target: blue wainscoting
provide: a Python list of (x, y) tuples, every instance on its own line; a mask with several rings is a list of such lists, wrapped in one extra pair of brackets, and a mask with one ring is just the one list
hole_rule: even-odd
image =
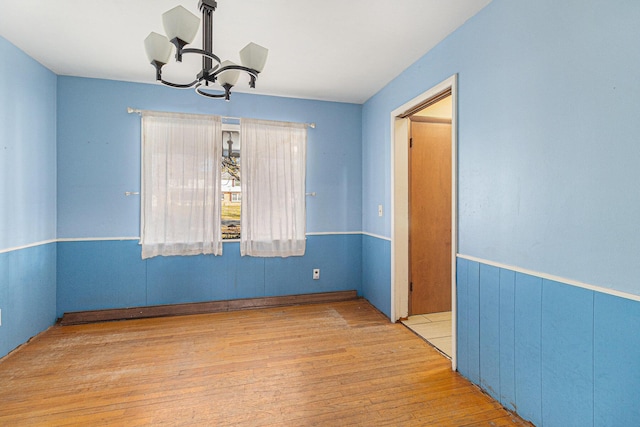
[(640, 391), (640, 302), (600, 293), (595, 293), (594, 310), (594, 345), (593, 349), (594, 363), (594, 426), (625, 426), (640, 425), (640, 406), (638, 402)]
[(387, 239), (376, 237), (369, 235), (362, 235), (362, 292), (364, 297), (379, 310), (390, 318), (391, 300), (391, 268), (390, 264), (391, 256), (391, 242)]
[(57, 314), (60, 318), (64, 312), (143, 306), (147, 304), (147, 284), (146, 277), (147, 265), (141, 258), (141, 250), (136, 240), (127, 241), (79, 241), (58, 243), (57, 288)]
[[(362, 236), (357, 234), (308, 235), (305, 257), (267, 258), (240, 257), (239, 243), (234, 242), (224, 243), (222, 256), (157, 257), (146, 260), (141, 259), (140, 248), (136, 240), (114, 241), (71, 241), (58, 243), (57, 296), (57, 315), (61, 316), (66, 312), (113, 308), (196, 302), (352, 290), (362, 294)], [(321, 280), (312, 280), (312, 271), (315, 267), (321, 270)]]
[(640, 408), (637, 404), (640, 386), (640, 302), (501, 268), (462, 258), (457, 258), (458, 343), (458, 370), (507, 407), (538, 426), (621, 426), (640, 425)]
[(0, 254), (0, 308), (2, 312), (2, 324), (0, 328), (0, 357), (4, 356), (17, 347), (55, 323), (56, 319), (56, 243), (50, 243), (12, 251)]

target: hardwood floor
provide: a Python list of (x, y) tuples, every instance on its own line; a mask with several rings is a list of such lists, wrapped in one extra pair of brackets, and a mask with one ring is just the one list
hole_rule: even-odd
[(246, 426), (490, 426), (527, 425), (450, 369), (450, 361), (402, 325), (393, 324), (364, 300), (187, 316), (133, 320), (70, 326), (54, 326), (0, 361), (0, 425), (91, 426), (97, 425)]

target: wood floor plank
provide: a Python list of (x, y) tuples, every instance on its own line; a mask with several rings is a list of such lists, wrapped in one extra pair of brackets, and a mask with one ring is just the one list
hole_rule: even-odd
[(285, 426), (383, 426), (468, 425), (529, 426), (449, 368), (451, 362), (402, 325), (392, 324), (364, 299), (321, 304), (65, 326), (56, 325), (4, 358), (0, 360), (0, 425), (69, 426), (102, 425), (144, 426), (148, 425)]

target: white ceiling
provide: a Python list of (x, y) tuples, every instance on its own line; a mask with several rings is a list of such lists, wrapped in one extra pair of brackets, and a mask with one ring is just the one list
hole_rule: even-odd
[[(414, 62), (488, 4), (491, 0), (219, 0), (214, 17), (214, 50), (221, 58), (239, 62), (238, 51), (250, 41), (269, 48), (267, 64), (259, 78), (254, 93), (345, 102), (363, 103)], [(151, 83), (156, 79), (154, 69), (147, 61), (143, 45), (144, 38), (152, 31), (163, 33), (161, 14), (180, 3), (199, 17), (198, 0), (0, 0), (0, 34), (55, 73), (65, 75)], [(193, 80), (200, 63), (199, 59), (182, 64), (167, 65), (162, 76), (185, 82)], [(234, 92), (250, 92), (244, 81), (239, 81)], [(200, 48), (200, 34), (193, 45)]]

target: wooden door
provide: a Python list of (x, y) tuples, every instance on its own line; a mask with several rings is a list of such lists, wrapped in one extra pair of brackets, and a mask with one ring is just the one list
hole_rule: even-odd
[(424, 314), (451, 310), (451, 209), (452, 160), (451, 155), (451, 123), (434, 123), (411, 121), (410, 175), (409, 249), (410, 265), (410, 314)]

